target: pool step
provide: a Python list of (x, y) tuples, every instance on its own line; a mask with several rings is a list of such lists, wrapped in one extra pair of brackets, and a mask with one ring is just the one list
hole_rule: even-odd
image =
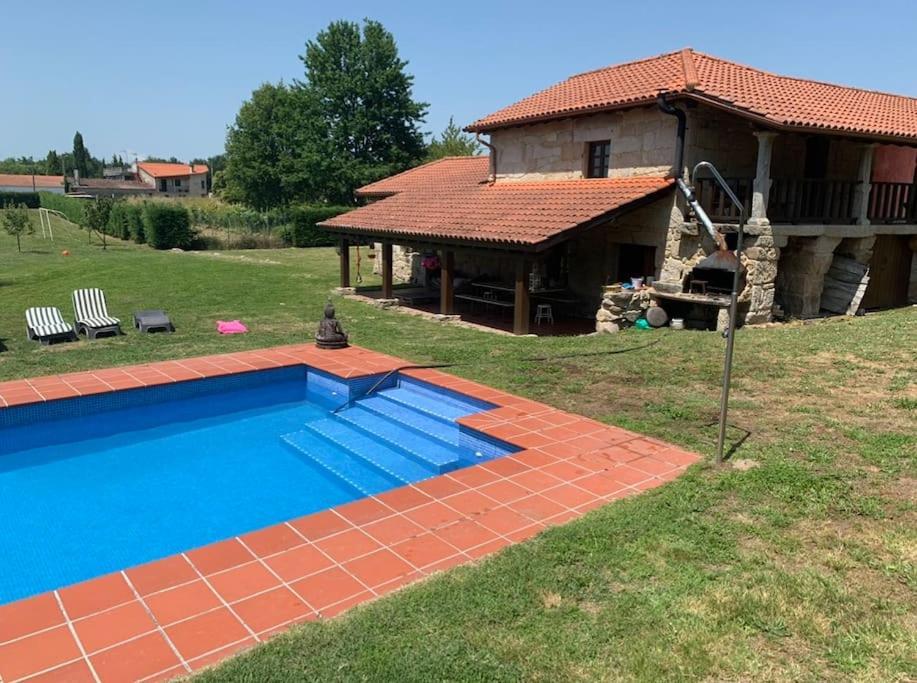
[(400, 485), (404, 482), (378, 472), (330, 442), (316, 439), (314, 432), (305, 429), (281, 436), (281, 440), (314, 463), (344, 482), (363, 495), (371, 495), (385, 491)]
[(394, 448), (373, 439), (360, 429), (349, 423), (346, 418), (352, 409), (348, 409), (338, 414), (341, 419), (325, 418), (306, 423), (306, 428), (340, 447), (381, 473), (395, 479), (404, 484), (434, 476), (439, 471), (430, 466), (425, 466), (417, 462), (399, 448)]
[(394, 421), (390, 418), (362, 407), (359, 400), (356, 404), (336, 414), (337, 419), (346, 423), (351, 427), (384, 442), (388, 446), (405, 454), (404, 456), (429, 468), (433, 474), (441, 474), (461, 467), (460, 454), (456, 448), (417, 432), (405, 424)]
[(405, 406), (423, 414), (451, 424), (455, 419), (478, 411), (478, 409), (454, 400), (444, 395), (440, 397), (434, 396), (431, 392), (419, 391), (407, 385), (403, 385), (395, 388), (378, 391), (375, 395), (397, 404)]
[(451, 447), (457, 447), (460, 443), (460, 429), (455, 422), (447, 422), (381, 396), (373, 396), (356, 401), (358, 405), (388, 419), (407, 426), (419, 433)]

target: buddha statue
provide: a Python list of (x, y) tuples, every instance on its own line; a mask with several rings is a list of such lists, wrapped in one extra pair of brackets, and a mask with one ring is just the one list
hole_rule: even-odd
[(348, 347), (348, 337), (342, 328), (340, 323), (335, 317), (335, 310), (330, 300), (326, 304), (324, 310), (324, 318), (320, 321), (318, 332), (315, 337), (317, 347), (323, 349), (338, 349)]

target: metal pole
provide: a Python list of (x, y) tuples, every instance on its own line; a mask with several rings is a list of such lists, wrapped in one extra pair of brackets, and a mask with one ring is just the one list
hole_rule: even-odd
[[(737, 310), (738, 288), (740, 283), (741, 261), (734, 274), (729, 310), (729, 325), (727, 334), (723, 376), (723, 382), (721, 394), (719, 426), (715, 460), (716, 464), (721, 464), (723, 459), (726, 433), (729, 395), (733, 360), (735, 333), (737, 325)], [(744, 209), (740, 215), (736, 247), (736, 257), (738, 260), (742, 247), (745, 216), (744, 218)]]

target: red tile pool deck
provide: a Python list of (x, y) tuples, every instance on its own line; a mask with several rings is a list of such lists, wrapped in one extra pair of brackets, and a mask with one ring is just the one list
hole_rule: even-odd
[[(129, 681), (166, 680), (213, 664), (299, 622), (327, 618), (439, 571), (481, 558), (612, 501), (659, 485), (676, 477), (700, 457), (666, 443), (569, 413), (435, 370), (415, 369), (403, 373), (495, 404), (499, 407), (461, 420), (464, 425), (522, 447), (520, 452), (274, 526), (0, 607), (0, 681)], [(327, 352), (305, 344), (0, 383), (0, 407), (197, 379), (260, 369), (304, 364), (347, 378), (386, 372), (406, 365), (406, 361), (357, 347)]]

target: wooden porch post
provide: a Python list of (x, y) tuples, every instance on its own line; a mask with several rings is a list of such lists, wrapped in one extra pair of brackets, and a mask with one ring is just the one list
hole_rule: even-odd
[(391, 242), (382, 242), (382, 299), (393, 299), (393, 246)]
[(440, 305), (440, 313), (444, 315), (452, 315), (454, 312), (454, 251), (445, 248), (441, 253), (441, 282)]
[(513, 333), (519, 335), (529, 334), (529, 328), (530, 308), (529, 277), (530, 265), (523, 255), (517, 260), (516, 269), (514, 303), (514, 314)]
[(340, 253), (340, 288), (350, 288), (350, 263), (349, 240), (346, 238), (342, 238), (339, 245)]

